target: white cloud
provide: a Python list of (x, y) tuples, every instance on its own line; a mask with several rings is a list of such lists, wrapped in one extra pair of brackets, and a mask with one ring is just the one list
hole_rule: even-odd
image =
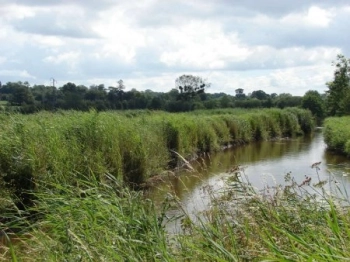
[(8, 59), (5, 57), (0, 56), (0, 64), (2, 64)]
[(63, 53), (53, 56), (49, 56), (44, 58), (43, 61), (44, 62), (48, 64), (57, 64), (55, 65), (63, 64), (66, 66), (67, 70), (68, 73), (71, 74), (77, 73), (79, 70), (78, 66), (81, 55), (79, 51), (78, 52), (70, 51), (72, 52)]
[(127, 62), (132, 62), (134, 58), (139, 47), (145, 46), (146, 41), (146, 37), (142, 31), (132, 27), (129, 22), (130, 18), (126, 17), (121, 9), (117, 7), (105, 12), (99, 16), (99, 20), (91, 28), (103, 39), (102, 44), (99, 50), (99, 54), (102, 56), (111, 56), (116, 55), (120, 58)]
[(281, 19), (280, 21), (285, 24), (288, 25), (297, 25), (299, 24), (308, 26), (321, 27), (328, 27), (334, 15), (334, 10), (330, 9), (330, 10), (323, 9), (317, 6), (312, 6), (306, 11), (308, 12), (299, 13), (295, 13), (289, 14)]
[(0, 77), (7, 77), (5, 76), (15, 77), (22, 78), (20, 77), (27, 78), (35, 79), (36, 77), (31, 75), (26, 71), (28, 70), (0, 70)]
[(13, 4), (9, 4), (7, 5), (1, 5), (0, 8), (0, 20), (10, 22), (14, 20), (20, 20), (29, 17), (34, 17), (36, 13), (36, 9), (34, 8)]
[(120, 79), (124, 80), (129, 88), (150, 89), (157, 91), (167, 91), (174, 87), (174, 80), (183, 73), (202, 76), (213, 84), (208, 92), (227, 92), (233, 94), (235, 89), (241, 87), (248, 93), (261, 88), (269, 93), (289, 92), (301, 95), (310, 89), (325, 90), (325, 82), (330, 81), (333, 71), (330, 65), (338, 53), (350, 54), (348, 43), (349, 35), (346, 25), (350, 23), (349, 10), (350, 3), (340, 0), (336, 1), (316, 0), (306, 1), (296, 0), (292, 3), (287, 1), (263, 0), (258, 2), (253, 0), (238, 1), (200, 1), (170, 0), (165, 2), (157, 0), (138, 1), (134, 0), (122, 1), (55, 1), (21, 0), (15, 1), (3, 0), (0, 9), (0, 47), (1, 81), (24, 81), (30, 79), (38, 84), (46, 83), (52, 75), (63, 85), (65, 81), (77, 81), (77, 84), (113, 84)]
[(160, 57), (160, 61), (169, 66), (178, 66), (193, 67), (196, 69), (223, 69), (231, 61), (243, 61), (250, 53), (249, 49), (241, 44), (236, 34), (225, 35), (220, 26), (220, 25), (206, 21), (201, 22), (195, 21), (191, 21), (188, 25), (177, 28), (167, 29), (166, 33), (170, 42), (171, 49), (163, 52)]

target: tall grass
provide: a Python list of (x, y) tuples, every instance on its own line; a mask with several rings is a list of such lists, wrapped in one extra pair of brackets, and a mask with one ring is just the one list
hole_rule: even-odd
[(337, 198), (331, 195), (323, 188), (327, 181), (319, 181), (313, 185), (305, 185), (301, 187), (287, 174), (286, 178), (287, 186), (266, 187), (263, 192), (257, 192), (244, 178), (244, 173), (239, 170), (227, 180), (228, 187), (220, 195), (212, 191), (212, 208), (197, 218), (197, 222), (186, 221), (184, 225), (185, 234), (179, 236), (178, 240), (181, 244), (177, 254), (184, 260), (193, 258), (197, 261), (348, 261), (350, 256), (350, 250), (348, 246), (350, 239), (350, 223), (348, 206), (350, 200), (343, 198)]
[(272, 109), (268, 110), (252, 111), (246, 110), (200, 111), (192, 113), (172, 114), (163, 112), (135, 111), (120, 113), (107, 112), (101, 113), (94, 111), (86, 113), (70, 111), (62, 111), (55, 113), (42, 112), (34, 115), (0, 115), (0, 123), (2, 127), (0, 134), (0, 183), (7, 188), (11, 189), (20, 208), (31, 205), (32, 199), (30, 194), (34, 191), (39, 192), (47, 187), (38, 181), (74, 186), (80, 188), (82, 178), (95, 179), (102, 182), (106, 175), (111, 175), (121, 182), (136, 187), (140, 186), (149, 178), (177, 165), (179, 161), (178, 153), (189, 160), (201, 153), (215, 151), (226, 145), (243, 143), (280, 136), (291, 136), (310, 131), (313, 124), (310, 112), (299, 109), (289, 109), (283, 110)]
[(350, 119), (349, 115), (344, 117), (335, 117), (327, 118), (324, 123), (325, 128), (324, 129), (324, 135), (325, 141), (327, 145), (330, 149), (334, 149), (344, 153), (348, 155), (350, 155)]
[(286, 176), (287, 186), (266, 187), (262, 192), (256, 191), (245, 178), (244, 173), (239, 168), (227, 179), (225, 189), (219, 192), (208, 191), (212, 198), (212, 207), (193, 220), (188, 214), (183, 213), (182, 224), (184, 233), (175, 235), (168, 234), (165, 230), (165, 224), (169, 218), (165, 215), (170, 203), (180, 205), (176, 202), (165, 201), (162, 206), (157, 208), (148, 200), (144, 198), (141, 191), (137, 192), (125, 188), (112, 176), (107, 176), (103, 182), (85, 179), (80, 181), (84, 189), (78, 190), (73, 186), (55, 184), (47, 185), (46, 190), (36, 194), (37, 205), (32, 208), (42, 217), (30, 225), (29, 232), (26, 236), (0, 254), (0, 260), (15, 258), (21, 261), (348, 261), (350, 256), (349, 242), (350, 238), (350, 216), (348, 208), (348, 200), (330, 195), (324, 189), (326, 181), (319, 181), (313, 185), (298, 186), (290, 175)]
[[(40, 215), (40, 219), (30, 225), (26, 230), (28, 231), (26, 239), (22, 239), (12, 247), (14, 254), (22, 261), (152, 261), (156, 260), (167, 261), (170, 254), (167, 250), (167, 241), (165, 232), (162, 224), (163, 216), (157, 215), (151, 201), (143, 200), (141, 192), (136, 192), (120, 186), (118, 181), (112, 176), (108, 176), (104, 182), (94, 181), (83, 178), (80, 182), (86, 190), (78, 190), (73, 186), (54, 184), (47, 185), (48, 189), (35, 195), (37, 204), (32, 210)], [(8, 251), (4, 253), (1, 257), (5, 260), (11, 257)]]

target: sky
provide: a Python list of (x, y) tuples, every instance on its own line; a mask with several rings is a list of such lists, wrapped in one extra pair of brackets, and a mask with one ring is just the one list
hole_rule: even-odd
[(68, 82), (87, 86), (103, 84), (107, 87), (116, 86), (118, 80), (123, 79), (127, 91), (134, 88), (140, 91), (148, 89), (159, 92), (167, 92), (175, 87), (175, 79), (185, 73), (201, 77), (211, 84), (207, 92), (234, 94), (236, 89), (243, 88), (246, 94), (256, 90), (263, 90), (267, 93), (289, 93), (293, 95), (303, 95), (309, 90), (316, 90), (322, 93), (327, 90), (326, 82), (332, 81), (334, 69), (332, 63), (338, 54), (344, 54), (347, 58), (350, 53), (349, 41), (350, 37), (350, 0), (344, 0), (204, 0), (24, 0), (0, 0), (0, 80), (3, 84), (15, 81), (28, 81), (31, 86), (37, 84), (52, 85), (51, 78), (57, 81), (56, 85), (61, 86)]

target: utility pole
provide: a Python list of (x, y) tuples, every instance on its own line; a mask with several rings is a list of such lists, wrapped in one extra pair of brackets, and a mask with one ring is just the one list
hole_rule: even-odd
[(51, 76), (50, 80), (52, 83), (52, 87), (55, 87), (55, 83), (57, 83), (57, 81), (52, 77)]

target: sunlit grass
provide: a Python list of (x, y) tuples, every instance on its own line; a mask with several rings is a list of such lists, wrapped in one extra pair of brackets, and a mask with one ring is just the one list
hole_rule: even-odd
[[(7, 245), (6, 252), (0, 253), (0, 260), (18, 259), (18, 261), (236, 261), (349, 261), (350, 225), (349, 201), (340, 194), (331, 194), (324, 189), (327, 185), (327, 181), (318, 181), (314, 184), (299, 186), (289, 174), (286, 177), (286, 186), (267, 187), (261, 191), (254, 189), (246, 179), (243, 171), (237, 167), (228, 177), (224, 188), (217, 192), (208, 190), (212, 203), (211, 207), (193, 219), (193, 215), (187, 214), (176, 199), (169, 199), (157, 207), (140, 192), (131, 191), (121, 186), (117, 180), (111, 176), (105, 177), (104, 182), (81, 180), (81, 190), (69, 185), (50, 184), (47, 190), (37, 194), (37, 204), (31, 209), (41, 217), (29, 225), (22, 233), (27, 232), (22, 238), (11, 245)], [(170, 234), (164, 229), (170, 218), (165, 214), (170, 205), (177, 205), (179, 210), (183, 210), (181, 221), (183, 233)], [(315, 173), (318, 167), (315, 163)]]
[[(167, 210), (168, 201), (162, 208), (155, 208), (152, 202), (144, 198), (141, 192), (133, 191), (128, 188), (139, 189), (150, 178), (174, 167), (181, 162), (193, 159), (200, 153), (216, 151), (229, 144), (239, 144), (285, 136), (293, 136), (309, 132), (313, 126), (311, 112), (299, 109), (240, 110), (204, 111), (176, 114), (146, 111), (108, 112), (100, 113), (93, 111), (87, 113), (68, 111), (53, 113), (43, 112), (31, 115), (9, 114), (0, 114), (0, 186), (6, 189), (6, 204), (1, 205), (2, 211), (0, 226), (25, 237), (12, 246), (8, 246), (3, 255), (4, 260), (14, 257), (24, 261), (194, 261), (244, 260), (253, 258), (262, 241), (256, 243), (248, 236), (256, 231), (250, 231), (250, 221), (242, 221), (245, 232), (237, 231), (232, 222), (234, 213), (222, 213), (219, 208), (211, 210), (210, 218), (214, 224), (203, 220), (201, 225), (195, 225), (184, 215), (192, 234), (172, 237), (164, 231), (165, 213), (158, 210)], [(250, 248), (254, 250), (253, 254), (241, 254)], [(244, 233), (250, 238), (242, 244)], [(265, 256), (268, 249), (263, 245)]]

